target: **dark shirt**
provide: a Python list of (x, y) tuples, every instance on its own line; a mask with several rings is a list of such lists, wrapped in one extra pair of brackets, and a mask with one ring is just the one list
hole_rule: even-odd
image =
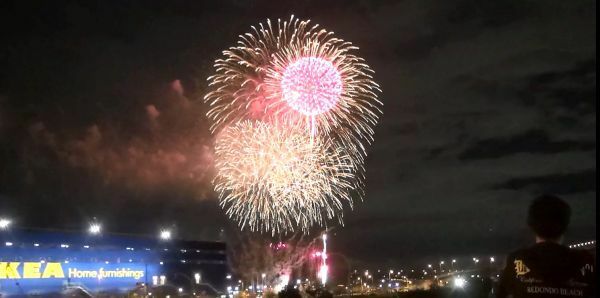
[(519, 298), (524, 297), (595, 297), (595, 263), (592, 256), (587, 252), (579, 250), (573, 250), (559, 244), (548, 242), (542, 242), (528, 248), (519, 250), (509, 255), (506, 262), (506, 266), (501, 277), (497, 293), (498, 298), (511, 297)]

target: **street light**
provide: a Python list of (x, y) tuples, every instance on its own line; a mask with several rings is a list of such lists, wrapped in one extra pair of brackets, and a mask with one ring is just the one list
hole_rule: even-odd
[(494, 256), (490, 257), (490, 262), (493, 263), (495, 262), (495, 258), (493, 257)]
[(171, 239), (172, 233), (171, 235), (171, 231), (167, 229), (164, 229), (160, 231), (160, 239), (164, 240), (168, 240)]
[(460, 277), (455, 278), (454, 281), (454, 286), (457, 288), (463, 288), (465, 286), (466, 282), (467, 281), (463, 278), (459, 276)]
[(88, 230), (90, 234), (95, 235), (99, 234), (101, 231), (101, 225), (98, 223), (92, 222), (94, 223), (91, 223)]
[(11, 220), (4, 218), (0, 218), (0, 230), (4, 230), (9, 228), (8, 227), (11, 225)]

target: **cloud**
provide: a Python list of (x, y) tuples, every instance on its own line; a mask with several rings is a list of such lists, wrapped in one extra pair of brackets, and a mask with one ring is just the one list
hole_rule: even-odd
[(539, 130), (531, 130), (510, 137), (509, 139), (497, 138), (484, 139), (469, 147), (459, 154), (458, 158), (462, 160), (482, 159), (491, 158), (498, 158), (518, 153), (526, 152), (536, 154), (545, 154), (556, 153), (566, 151), (570, 151), (583, 150), (581, 151), (595, 150), (596, 146), (595, 141), (572, 141), (568, 140), (552, 141), (546, 132)]
[(551, 193), (565, 195), (580, 193), (596, 192), (596, 171), (591, 169), (582, 172), (563, 174), (555, 174), (539, 176), (514, 178), (508, 180), (495, 186), (496, 189), (526, 190), (530, 192), (539, 194), (546, 193)]

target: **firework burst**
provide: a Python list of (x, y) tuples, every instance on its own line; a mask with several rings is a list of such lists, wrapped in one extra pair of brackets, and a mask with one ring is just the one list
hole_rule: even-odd
[(352, 195), (361, 188), (356, 184), (355, 174), (359, 166), (355, 163), (351, 156), (330, 141), (308, 135), (302, 125), (243, 121), (223, 129), (217, 136), (215, 148), (215, 158), (217, 173), (215, 180), (215, 189), (219, 195), (221, 206), (225, 209), (228, 216), (238, 222), (242, 229), (247, 226), (253, 231), (269, 231), (274, 234), (292, 231), (296, 228), (306, 232), (311, 226), (319, 225), (341, 213), (343, 205), (352, 205)]
[(311, 26), (309, 21), (302, 21), (292, 17), (287, 21), (278, 21), (274, 26), (269, 19), (265, 25), (259, 24), (258, 28), (252, 26), (253, 32), (241, 35), (237, 45), (223, 52), (225, 58), (215, 61), (216, 74), (208, 78), (212, 91), (205, 96), (205, 101), (211, 105), (208, 115), (213, 122), (210, 130), (217, 132), (227, 125), (245, 119), (252, 119), (268, 122), (274, 119), (285, 119), (291, 121), (305, 121), (308, 132), (312, 135), (323, 134), (346, 147), (355, 159), (362, 160), (366, 154), (363, 142), (370, 143), (373, 138), (373, 129), (381, 112), (381, 102), (376, 98), (380, 90), (372, 78), (373, 72), (363, 59), (351, 53), (358, 49), (350, 43), (334, 37), (332, 32), (321, 29), (317, 25)]
[(358, 49), (350, 43), (335, 37), (333, 33), (292, 17), (288, 20), (262, 23), (251, 32), (241, 35), (237, 45), (223, 52), (224, 58), (215, 61), (215, 75), (209, 77), (210, 92), (203, 98), (210, 107), (207, 115), (212, 122), (211, 131), (217, 135), (215, 150), (217, 175), (214, 182), (222, 206), (230, 217), (237, 221), (242, 228), (248, 227), (252, 230), (269, 231), (274, 234), (299, 229), (306, 232), (311, 226), (320, 225), (337, 216), (341, 224), (342, 207), (347, 203), (351, 206), (353, 197), (362, 199), (363, 165), (366, 154), (365, 145), (373, 140), (374, 128), (381, 113), (381, 103), (376, 96), (381, 91), (371, 76), (373, 72), (363, 59), (353, 54)]

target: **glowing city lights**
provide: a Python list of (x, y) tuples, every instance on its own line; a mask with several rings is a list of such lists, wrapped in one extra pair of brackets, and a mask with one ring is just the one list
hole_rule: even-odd
[(590, 241), (588, 241), (574, 244), (570, 245), (569, 244), (569, 248), (578, 248), (588, 246), (595, 245), (596, 241), (594, 240)]

